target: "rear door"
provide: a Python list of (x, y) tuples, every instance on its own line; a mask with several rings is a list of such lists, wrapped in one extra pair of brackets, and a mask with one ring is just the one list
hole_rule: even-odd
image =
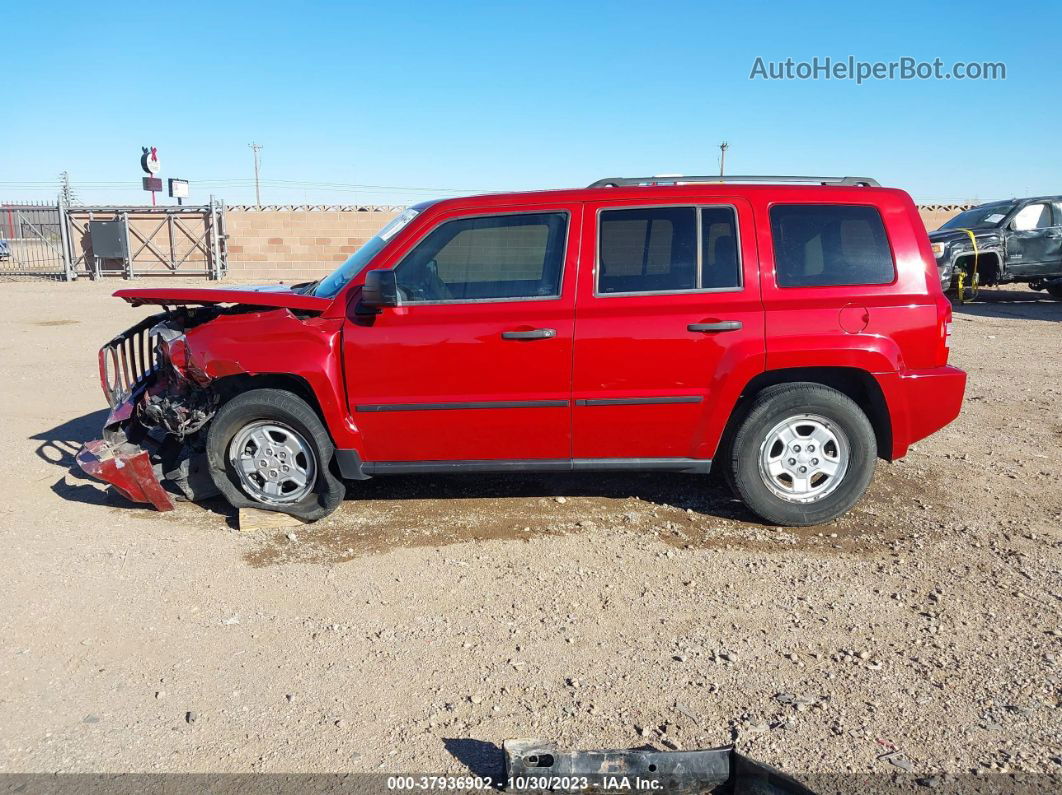
[(1049, 231), (1049, 240), (1047, 261), (1050, 265), (1044, 273), (1050, 275), (1062, 275), (1062, 201), (1052, 201), (1053, 226)]
[(358, 315), (352, 302), (344, 332), (344, 373), (352, 415), (364, 438), (364, 459), (375, 462), (570, 460), (570, 401), (574, 296), (581, 206), (576, 203), (510, 207), (489, 211), (451, 211), (436, 220), (408, 250), (397, 253), (396, 275), (403, 305), (367, 317)]
[(667, 200), (640, 206), (604, 201), (586, 204), (576, 326), (573, 383), (573, 453), (575, 460), (613, 460), (620, 466), (634, 463), (629, 459), (652, 459), (641, 464), (670, 467), (684, 459), (704, 461), (712, 455), (723, 417), (735, 395), (723, 397), (728, 386), (763, 369), (764, 331), (751, 208), (742, 198), (723, 196), (706, 200)]

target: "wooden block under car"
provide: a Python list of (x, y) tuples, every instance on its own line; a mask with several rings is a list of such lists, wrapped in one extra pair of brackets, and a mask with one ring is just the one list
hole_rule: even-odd
[(248, 508), (239, 508), (238, 524), (240, 532), (251, 532), (261, 530), (277, 529), (300, 526), (304, 523), (297, 518), (285, 513)]

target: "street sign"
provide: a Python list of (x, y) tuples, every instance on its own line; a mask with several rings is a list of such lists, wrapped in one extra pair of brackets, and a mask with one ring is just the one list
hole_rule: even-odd
[(189, 195), (189, 181), (176, 178), (169, 178), (168, 183), (169, 188), (168, 191), (170, 198), (187, 198)]
[(149, 175), (155, 175), (159, 173), (161, 166), (158, 157), (156, 147), (142, 147), (142, 155), (140, 160), (142, 169)]
[(161, 167), (157, 152), (157, 147), (142, 147), (142, 154), (140, 159), (140, 163), (143, 170), (148, 176), (143, 178), (143, 190), (151, 192), (152, 206), (156, 205), (155, 193), (162, 191), (162, 180), (156, 176), (159, 172)]

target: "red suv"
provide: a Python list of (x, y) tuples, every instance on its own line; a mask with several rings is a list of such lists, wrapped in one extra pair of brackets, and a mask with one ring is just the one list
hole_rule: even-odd
[(810, 525), (837, 518), (861, 498), (878, 457), (893, 459), (958, 416), (966, 373), (947, 365), (952, 318), (924, 227), (909, 195), (862, 178), (683, 177), (605, 179), (585, 189), (490, 195), (423, 203), (404, 211), (328, 277), (312, 284), (256, 289), (124, 289), (115, 294), (134, 305), (159, 304), (166, 309), (115, 338), (100, 351), (101, 380), (112, 408), (102, 439), (87, 443), (77, 458), (84, 470), (115, 485), (129, 498), (169, 509), (175, 494), (194, 500), (219, 491), (235, 506), (278, 510), (312, 521), (333, 512), (345, 495), (344, 481), (385, 474), (509, 471), (650, 470), (704, 474), (719, 467), (748, 507), (771, 524)]

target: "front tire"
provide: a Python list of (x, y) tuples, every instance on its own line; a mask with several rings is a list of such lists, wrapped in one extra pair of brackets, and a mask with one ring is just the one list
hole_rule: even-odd
[(235, 508), (253, 508), (283, 512), (307, 521), (316, 521), (333, 512), (345, 497), (344, 483), (332, 472), (334, 447), (325, 427), (307, 403), (290, 392), (274, 389), (256, 389), (239, 395), (223, 405), (214, 418), (208, 430), (206, 448), (211, 477), (221, 493)]
[(857, 404), (841, 392), (818, 384), (798, 383), (781, 385), (765, 389), (756, 399), (734, 438), (728, 462), (728, 479), (734, 491), (752, 511), (769, 523), (787, 526), (807, 526), (828, 522), (847, 512), (862, 496), (872, 478), (876, 456), (876, 438), (871, 423)]
[(1062, 301), (1062, 284), (1054, 284), (1046, 287), (1046, 290), (1054, 299)]

